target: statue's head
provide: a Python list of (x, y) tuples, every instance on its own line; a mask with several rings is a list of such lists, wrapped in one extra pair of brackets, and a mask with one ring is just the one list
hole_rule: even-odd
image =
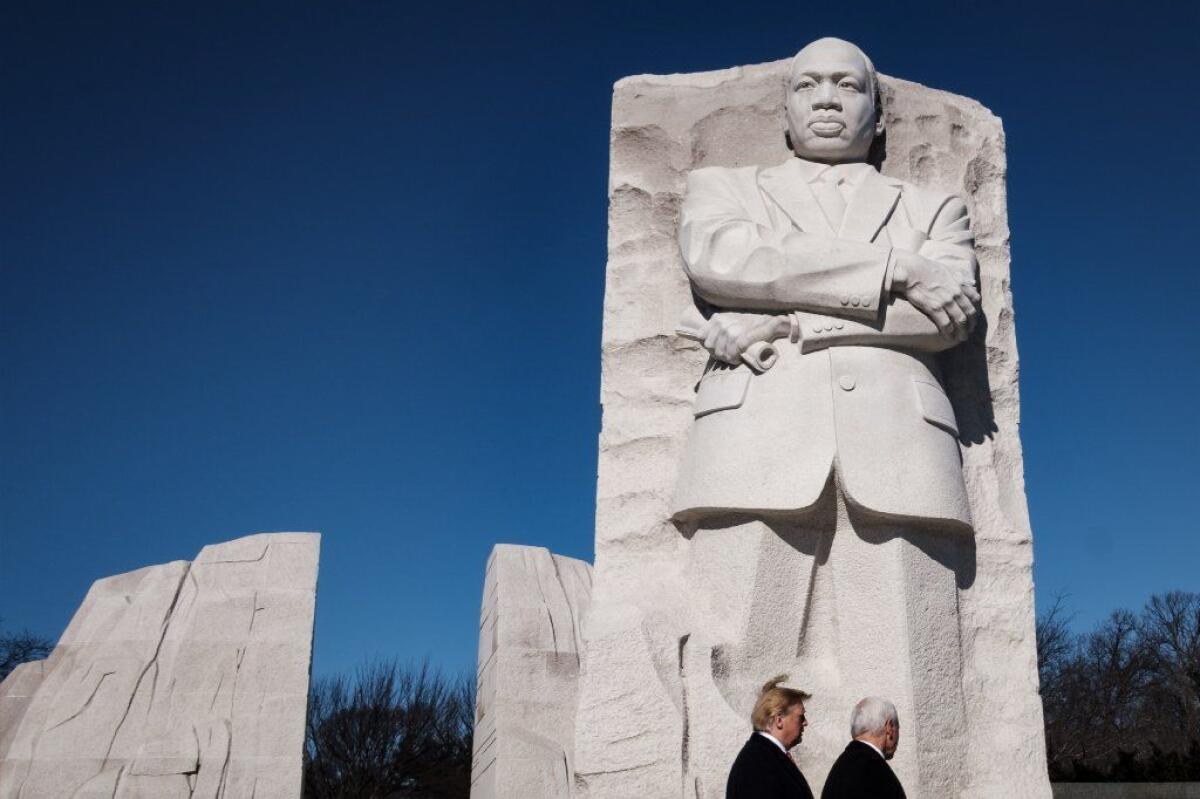
[(883, 133), (884, 123), (875, 70), (871, 61), (857, 46), (837, 38), (822, 38), (804, 47), (794, 58), (791, 66), (786, 104), (789, 142), (796, 155), (809, 160), (826, 163), (866, 162), (874, 139)]

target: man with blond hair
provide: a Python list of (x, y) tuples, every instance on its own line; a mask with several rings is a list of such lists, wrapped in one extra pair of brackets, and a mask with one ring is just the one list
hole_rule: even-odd
[(753, 709), (751, 719), (754, 730), (734, 762), (727, 781), (726, 799), (813, 799), (813, 795), (803, 775), (788, 751), (799, 743), (807, 725), (804, 702), (810, 695), (798, 689), (785, 686), (789, 675), (780, 675), (767, 682), (763, 687)]
[(834, 764), (826, 780), (820, 799), (906, 799), (906, 795), (900, 782), (887, 763), (894, 755), (899, 739), (899, 723), (897, 711), (892, 702), (876, 697), (868, 697), (861, 700), (854, 709), (851, 720), (851, 732), (852, 740)]

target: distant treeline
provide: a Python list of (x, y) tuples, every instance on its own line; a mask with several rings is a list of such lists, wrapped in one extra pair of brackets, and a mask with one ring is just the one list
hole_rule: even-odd
[[(6, 632), (0, 629), (0, 680), (4, 679), (20, 664), (31, 661), (45, 659), (52, 651), (55, 642), (27, 630), (16, 632)], [(4, 619), (0, 618), (0, 626)]]
[(1055, 782), (1155, 782), (1200, 781), (1200, 593), (1176, 591), (1152, 597), (1138, 613), (1120, 609), (1090, 632), (1078, 634), (1069, 631), (1070, 618), (1061, 597), (1037, 619), (1038, 664), (1044, 712), (1050, 777)]
[(469, 795), (475, 694), (473, 676), (448, 677), (425, 662), (408, 666), (392, 661), (363, 666), (352, 675), (316, 680), (310, 689), (304, 767), (304, 799), (416, 799), (464, 799)]

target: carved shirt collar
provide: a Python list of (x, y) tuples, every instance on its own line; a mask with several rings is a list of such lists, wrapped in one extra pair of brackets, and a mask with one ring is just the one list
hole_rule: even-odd
[(832, 165), (809, 161), (795, 156), (794, 160), (806, 182), (813, 183), (819, 180), (827, 180), (830, 174), (844, 181), (849, 189), (854, 189), (858, 187), (868, 174), (875, 171), (871, 165), (866, 163), (851, 163)]

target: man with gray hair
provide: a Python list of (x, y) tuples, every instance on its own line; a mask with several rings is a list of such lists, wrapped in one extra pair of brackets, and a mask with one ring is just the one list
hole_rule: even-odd
[(894, 755), (899, 740), (899, 722), (897, 712), (892, 702), (876, 697), (867, 697), (858, 702), (853, 711), (851, 722), (851, 735), (853, 739), (834, 764), (825, 783), (820, 799), (905, 799), (906, 795), (900, 782), (887, 763)]

